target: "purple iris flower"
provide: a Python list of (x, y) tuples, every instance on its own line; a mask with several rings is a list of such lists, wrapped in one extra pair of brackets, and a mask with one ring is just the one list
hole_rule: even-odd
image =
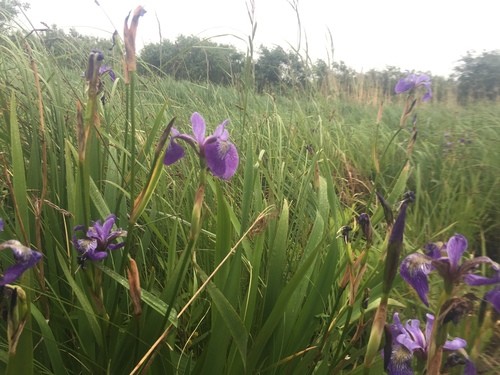
[(226, 120), (218, 126), (212, 135), (205, 137), (206, 129), (205, 121), (199, 113), (195, 112), (191, 117), (193, 136), (186, 134), (182, 134), (176, 129), (172, 127), (171, 139), (166, 151), (164, 159), (164, 164), (168, 166), (174, 163), (184, 157), (185, 151), (183, 147), (177, 143), (177, 139), (182, 139), (192, 146), (197, 152), (199, 156), (206, 164), (211, 173), (217, 177), (224, 179), (228, 179), (232, 177), (236, 171), (239, 163), (239, 158), (237, 150), (234, 144), (229, 141), (229, 134), (225, 127), (229, 121)]
[[(426, 247), (426, 254), (418, 253), (411, 254), (404, 259), (400, 267), (400, 273), (403, 279), (414, 288), (422, 301), (429, 307), (427, 296), (429, 289), (428, 275), (433, 271), (436, 270), (448, 285), (455, 285), (462, 281), (472, 286), (489, 285), (500, 283), (499, 273), (500, 265), (485, 256), (476, 257), (472, 259), (462, 261), (462, 256), (468, 245), (467, 238), (457, 233), (448, 240), (448, 242), (440, 247), (436, 244), (431, 244)], [(489, 264), (496, 275), (490, 278), (472, 273), (482, 264)]]
[[(384, 366), (389, 375), (413, 375), (412, 361), (415, 356), (418, 360), (425, 361), (427, 357), (432, 329), (434, 321), (434, 316), (430, 314), (426, 314), (427, 320), (424, 333), (420, 328), (420, 321), (415, 319), (409, 320), (403, 325), (399, 317), (398, 313), (394, 313), (393, 319), (393, 323), (389, 328), (391, 338), (389, 342), (390, 348), (384, 354)], [(460, 338), (446, 341), (443, 347), (446, 350), (453, 351), (465, 348), (467, 344), (466, 341)], [(467, 358), (464, 374), (471, 375), (476, 373), (475, 366)]]
[(429, 101), (432, 97), (431, 80), (429, 76), (425, 74), (417, 74), (411, 73), (398, 81), (395, 87), (395, 93), (398, 94), (415, 90), (419, 87), (423, 87), (426, 91), (422, 98), (423, 101)]
[(116, 79), (116, 75), (112, 68), (108, 65), (104, 64), (106, 65), (101, 65), (99, 68), (99, 76), (103, 76), (106, 74), (108, 74), (112, 82), (114, 82)]
[(23, 245), (18, 240), (9, 240), (0, 244), (0, 250), (11, 248), (15, 262), (15, 264), (9, 267), (0, 278), (0, 287), (12, 283), (18, 279), (27, 269), (31, 268), (42, 258), (42, 254)]
[[(98, 261), (102, 260), (108, 256), (108, 251), (115, 250), (123, 247), (126, 243), (122, 242), (118, 243), (113, 243), (114, 240), (120, 237), (125, 237), (128, 233), (122, 229), (112, 230), (112, 229), (116, 219), (115, 215), (112, 214), (107, 217), (103, 223), (99, 220), (95, 222), (86, 230), (86, 237), (78, 239), (75, 234), (73, 238), (73, 244), (78, 252), (80, 253), (79, 260), (79, 264), (83, 265), (86, 260)], [(84, 232), (84, 226), (78, 226), (74, 228), (74, 232), (80, 231)]]
[(0, 232), (4, 230), (4, 223), (3, 219), (0, 218)]

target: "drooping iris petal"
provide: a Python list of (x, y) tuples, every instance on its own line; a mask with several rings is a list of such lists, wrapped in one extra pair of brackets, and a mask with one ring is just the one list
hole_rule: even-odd
[(490, 285), (496, 284), (500, 283), (500, 273), (498, 272), (492, 277), (487, 277), (479, 275), (472, 274), (468, 274), (464, 276), (464, 281), (469, 285), (473, 286)]
[(421, 74), (417, 76), (415, 80), (415, 85), (417, 86), (422, 85), (426, 87), (430, 87), (431, 84), (431, 80), (429, 76), (425, 74)]
[(412, 352), (405, 348), (404, 346), (395, 344), (397, 345), (393, 345), (392, 350), (391, 357), (388, 366), (386, 370), (389, 375), (413, 375), (414, 373), (411, 366), (411, 363), (413, 355)]
[(500, 286), (497, 286), (497, 287), (487, 292), (484, 297), (485, 300), (492, 304), (496, 311), (500, 313)]
[(465, 348), (467, 344), (465, 340), (461, 338), (456, 338), (452, 340), (448, 340), (444, 343), (443, 348), (447, 350), (456, 350), (460, 349)]
[(193, 133), (197, 142), (202, 145), (205, 139), (206, 125), (204, 118), (199, 114), (200, 113), (195, 112), (194, 112), (191, 117), (192, 127)]
[(423, 94), (422, 101), (426, 102), (429, 101), (432, 97), (432, 89), (430, 88), (429, 87), (424, 95)]
[(16, 263), (6, 269), (2, 277), (0, 277), (0, 286), (12, 283), (18, 279), (24, 272), (35, 265), (42, 257), (41, 253), (23, 245), (18, 240), (9, 240), (0, 244), (0, 250), (11, 248), (15, 262)]
[(419, 253), (413, 253), (406, 257), (401, 264), (400, 269), (400, 275), (417, 293), (422, 301), (427, 307), (429, 305), (427, 296), (429, 292), (429, 287), (428, 274), (433, 270), (429, 257)]
[(112, 82), (113, 82), (116, 80), (116, 76), (114, 71), (113, 70), (109, 65), (105, 64), (99, 67), (99, 75), (102, 76), (106, 74), (108, 74)]
[(460, 260), (468, 245), (467, 239), (462, 235), (456, 234), (450, 238), (446, 244), (446, 250), (448, 254), (449, 260), (450, 258), (450, 263), (452, 270), (457, 269)]
[(172, 127), (171, 132), (171, 136), (169, 144), (167, 147), (164, 157), (164, 161), (163, 161), (165, 165), (170, 165), (174, 163), (184, 157), (185, 151), (183, 147), (178, 144), (175, 140), (180, 134), (178, 130)]
[(0, 218), (0, 232), (4, 230), (4, 223), (3, 219)]
[(468, 359), (466, 359), (466, 363), (464, 369), (464, 375), (476, 375), (477, 373), (476, 367), (475, 366), (473, 362)]
[(177, 143), (176, 144), (175, 140), (171, 140), (169, 144), (165, 153), (164, 160), (164, 164), (166, 165), (170, 165), (174, 163), (184, 157), (185, 152), (184, 148)]
[[(84, 238), (80, 239), (76, 239), (74, 242), (76, 250), (84, 257), (89, 259), (96, 260), (94, 255), (96, 251), (98, 245), (97, 240), (88, 238)], [(104, 252), (101, 252), (103, 255), (98, 255), (97, 257), (101, 258), (101, 259), (106, 257), (108, 253)]]
[(215, 141), (217, 142), (212, 142), (205, 145), (205, 156), (207, 165), (211, 172), (216, 176), (223, 179), (229, 179), (234, 175), (239, 163), (239, 156), (236, 147), (228, 141)]
[(395, 87), (395, 92), (398, 94), (406, 92), (414, 88), (415, 86), (415, 82), (416, 78), (415, 74), (409, 74), (408, 76), (403, 78), (398, 81)]

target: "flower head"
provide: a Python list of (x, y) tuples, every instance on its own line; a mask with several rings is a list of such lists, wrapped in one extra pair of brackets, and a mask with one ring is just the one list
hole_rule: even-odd
[[(496, 284), (500, 282), (500, 266), (488, 257), (482, 256), (466, 260), (462, 260), (462, 256), (467, 248), (468, 244), (467, 239), (463, 236), (459, 234), (455, 234), (444, 244), (440, 246), (433, 244), (426, 246), (426, 254), (418, 253), (411, 254), (404, 259), (400, 267), (400, 273), (403, 279), (415, 289), (423, 302), (428, 306), (427, 295), (429, 291), (428, 276), (433, 270), (437, 271), (444, 280), (447, 285), (455, 285), (463, 281), (469, 285), (474, 286)], [(482, 264), (489, 264), (494, 271), (496, 275), (490, 278), (472, 273)]]
[(109, 65), (105, 64), (106, 65), (101, 65), (98, 72), (100, 77), (102, 77), (107, 74), (108, 74), (112, 82), (114, 82), (116, 79), (116, 75), (112, 68)]
[(0, 244), (0, 250), (11, 248), (15, 262), (15, 264), (9, 267), (0, 278), (0, 287), (12, 283), (18, 279), (27, 269), (31, 268), (42, 258), (42, 254), (23, 245), (18, 240), (9, 240)]
[(0, 232), (4, 230), (4, 223), (3, 219), (0, 218)]
[[(389, 328), (391, 338), (388, 343), (390, 350), (385, 351), (390, 355), (390, 359), (384, 358), (387, 372), (391, 375), (413, 375), (412, 362), (413, 357), (425, 361), (427, 357), (432, 329), (434, 322), (434, 316), (426, 313), (427, 321), (424, 332), (421, 330), (419, 320), (413, 319), (408, 321), (403, 325), (397, 312), (393, 317), (393, 323)], [(454, 339), (446, 341), (443, 347), (446, 350), (453, 351), (465, 348), (467, 342), (459, 337)], [(467, 368), (474, 368), (471, 362)]]
[[(102, 224), (100, 220), (95, 222), (86, 230), (86, 237), (82, 238), (77, 238), (75, 234), (73, 237), (73, 244), (78, 252), (80, 253), (79, 259), (79, 263), (82, 264), (87, 260), (97, 261), (102, 260), (107, 257), (108, 251), (118, 249), (124, 246), (125, 242), (115, 243), (112, 242), (119, 237), (125, 237), (128, 233), (122, 229), (112, 230), (112, 229), (116, 219), (115, 215), (109, 215)], [(83, 226), (78, 226), (74, 228), (74, 233), (85, 230)]]
[(425, 74), (417, 74), (411, 73), (406, 76), (398, 81), (395, 87), (395, 93), (398, 94), (406, 92), (411, 92), (415, 90), (419, 87), (423, 87), (426, 91), (422, 98), (423, 101), (429, 101), (432, 97), (431, 80), (429, 76)]
[(229, 179), (234, 175), (239, 163), (239, 158), (237, 150), (234, 144), (229, 141), (229, 134), (225, 127), (229, 121), (227, 119), (217, 127), (213, 134), (206, 137), (206, 126), (205, 121), (199, 113), (195, 112), (191, 117), (193, 135), (185, 134), (181, 134), (177, 129), (173, 128), (170, 142), (165, 154), (164, 160), (164, 164), (168, 166), (174, 163), (184, 157), (185, 151), (183, 147), (176, 142), (179, 138), (191, 145), (197, 152), (200, 158), (207, 166), (211, 173), (217, 177), (224, 179)]

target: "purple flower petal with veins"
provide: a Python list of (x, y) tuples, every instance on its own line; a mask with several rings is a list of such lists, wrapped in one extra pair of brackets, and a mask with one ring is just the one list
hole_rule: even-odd
[(411, 73), (398, 81), (395, 87), (395, 93), (398, 94), (415, 90), (419, 87), (423, 87), (426, 91), (422, 98), (423, 101), (427, 101), (432, 98), (431, 81), (430, 77), (425, 74), (416, 75), (418, 74)]
[(99, 72), (98, 72), (101, 77), (105, 75), (106, 74), (108, 74), (112, 82), (114, 82), (116, 79), (116, 75), (112, 68), (108, 65), (101, 65), (99, 68)]
[(467, 249), (468, 243), (467, 239), (463, 235), (457, 234), (449, 239), (445, 246), (446, 251), (450, 260), (450, 264), (452, 272), (458, 268), (458, 265), (461, 258), (466, 249)]
[(407, 283), (413, 287), (426, 306), (429, 306), (427, 295), (429, 292), (428, 274), (433, 270), (431, 259), (425, 255), (418, 253), (413, 253), (406, 257), (401, 264), (400, 269), (400, 275)]
[(7, 268), (4, 273), (0, 278), (0, 286), (12, 283), (18, 279), (24, 272), (30, 268), (34, 267), (37, 262), (42, 258), (42, 254), (23, 245), (18, 240), (9, 240), (0, 244), (0, 251), (9, 248), (13, 251), (12, 252), (15, 262), (15, 264)]
[(484, 297), (485, 300), (492, 304), (495, 309), (499, 314), (500, 312), (500, 286), (497, 286), (497, 287), (487, 292)]

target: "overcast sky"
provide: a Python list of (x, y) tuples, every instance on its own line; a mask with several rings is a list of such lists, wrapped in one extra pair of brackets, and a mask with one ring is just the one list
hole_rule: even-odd
[[(307, 40), (309, 56), (314, 60), (320, 58), (326, 61), (331, 51), (329, 33), (331, 33), (334, 49), (334, 62), (342, 61), (358, 71), (366, 71), (372, 68), (383, 69), (387, 66), (395, 66), (404, 70), (427, 71), (439, 75), (448, 75), (461, 57), (470, 49), (478, 52), (500, 49), (500, 26), (497, 0), (421, 0), (417, 1), (393, 0), (297, 0), (302, 29), (298, 27), (297, 16), (288, 0), (254, 0), (257, 29), (254, 46), (265, 45), (270, 48), (280, 44), (284, 49), (299, 48), (305, 52)], [(81, 33), (109, 37), (116, 28), (122, 34), (124, 17), (140, 3), (148, 12), (140, 19), (137, 37), (139, 46), (148, 43), (160, 41), (160, 37), (174, 42), (178, 35), (195, 35), (203, 38), (212, 36), (215, 43), (229, 43), (244, 52), (251, 29), (247, 8), (251, 0), (161, 0), (140, 2), (128, 0), (25, 0), (32, 4), (27, 14), (34, 27), (41, 27), (40, 21), (67, 29), (73, 27)], [(215, 37), (224, 34), (230, 34), (225, 37)]]

